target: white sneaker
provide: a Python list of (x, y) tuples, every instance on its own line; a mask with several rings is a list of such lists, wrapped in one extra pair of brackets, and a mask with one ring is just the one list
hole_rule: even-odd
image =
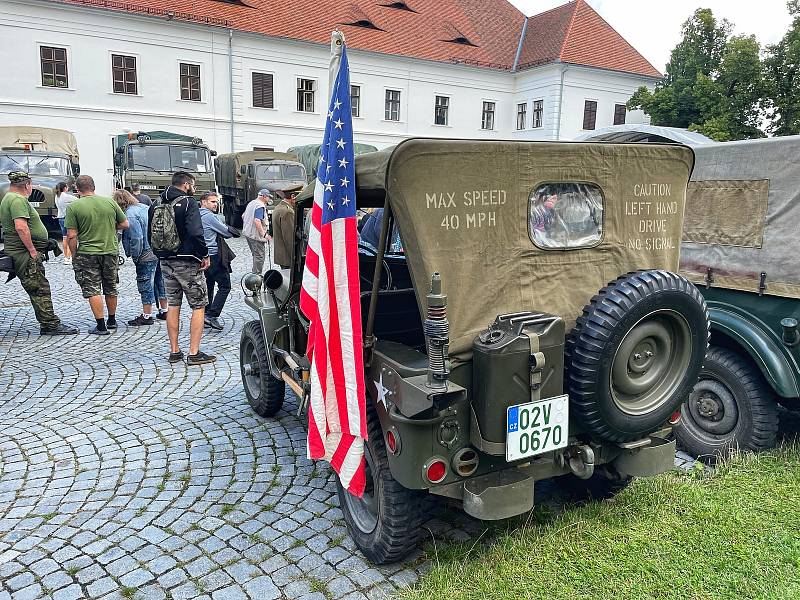
[(63, 260), (63, 264), (67, 265), (71, 265), (72, 263), (72, 258), (70, 257), (65, 257)]

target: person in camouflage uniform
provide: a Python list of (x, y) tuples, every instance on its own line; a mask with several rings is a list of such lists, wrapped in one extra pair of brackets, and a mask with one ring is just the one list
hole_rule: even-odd
[(47, 258), (48, 244), (49, 246), (47, 231), (35, 209), (30, 205), (28, 198), (32, 191), (32, 182), (27, 172), (13, 171), (8, 176), (10, 183), (9, 190), (0, 202), (0, 225), (4, 231), (5, 251), (12, 259), (15, 274), (20, 280), (22, 287), (28, 294), (43, 335), (65, 335), (79, 333), (76, 328), (63, 325), (55, 313), (52, 302), (50, 285), (45, 275), (44, 262)]

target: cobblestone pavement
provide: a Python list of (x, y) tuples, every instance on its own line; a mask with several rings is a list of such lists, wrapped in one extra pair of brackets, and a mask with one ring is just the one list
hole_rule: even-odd
[[(241, 385), (238, 363), (238, 333), (253, 314), (244, 304), (238, 282), (251, 261), (245, 244), (235, 239), (234, 289), (223, 314), (225, 331), (205, 334), (202, 349), (218, 356), (216, 364), (190, 368), (166, 363), (168, 348), (164, 323), (136, 328), (123, 324), (141, 310), (130, 260), (121, 269), (120, 330), (102, 339), (85, 333), (94, 323), (87, 304), (81, 299), (70, 268), (58, 260), (47, 265), (57, 311), (65, 322), (81, 327), (81, 335), (59, 338), (40, 337), (28, 299), (17, 282), (0, 286), (0, 585), (0, 599), (161, 598), (200, 598), (218, 600), (257, 598), (357, 599), (383, 597), (416, 581), (430, 565), (421, 553), (402, 564), (381, 568), (368, 565), (347, 536), (330, 470), (304, 459), (305, 431), (295, 415), (296, 403), (290, 393), (284, 410), (275, 419), (260, 419), (250, 411)], [(440, 509), (427, 526), (435, 540), (477, 538), (484, 527), (461, 513)], [(187, 348), (188, 326), (184, 318), (181, 342)], [(544, 502), (559, 502), (553, 495)]]

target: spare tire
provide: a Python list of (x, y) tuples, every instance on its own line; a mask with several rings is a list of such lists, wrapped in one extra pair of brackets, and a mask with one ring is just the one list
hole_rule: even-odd
[(638, 439), (662, 426), (687, 398), (697, 380), (708, 345), (709, 329), (708, 312), (704, 299), (694, 285), (684, 278), (668, 271), (650, 270), (629, 273), (612, 282), (597, 294), (584, 309), (566, 343), (565, 377), (571, 401), (570, 410), (588, 431), (609, 441), (622, 442)]

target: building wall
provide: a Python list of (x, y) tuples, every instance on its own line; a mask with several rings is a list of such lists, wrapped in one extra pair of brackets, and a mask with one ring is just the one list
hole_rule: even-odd
[[(104, 10), (34, 1), (5, 0), (0, 19), (0, 64), (6, 65), (0, 97), (0, 125), (23, 124), (67, 129), (75, 133), (81, 154), (82, 172), (95, 176), (99, 191), (109, 193), (113, 187), (111, 137), (129, 131), (160, 129), (200, 137), (220, 153), (263, 147), (278, 149), (321, 141), (328, 98), (328, 47), (234, 31), (232, 42), (232, 73), (229, 67), (229, 31), (224, 29)], [(507, 139), (551, 139), (575, 136), (582, 121), (583, 97), (599, 97), (598, 127), (613, 117), (613, 101), (623, 102), (646, 78), (569, 67), (565, 74), (565, 98), (560, 128), (557, 124), (561, 66), (551, 65), (517, 74), (350, 50), (351, 82), (361, 86), (361, 117), (354, 119), (356, 141), (386, 147), (411, 136)], [(41, 86), (39, 45), (66, 47), (68, 51), (69, 88), (65, 90)], [(134, 55), (137, 60), (138, 95), (115, 94), (112, 90), (111, 53)], [(201, 65), (201, 102), (180, 100), (179, 62)], [(272, 109), (252, 107), (252, 71), (273, 73), (275, 103)], [(296, 78), (315, 78), (317, 85), (314, 114), (296, 111)], [(384, 120), (385, 89), (401, 90), (400, 121)], [(447, 126), (434, 125), (434, 103), (436, 94), (451, 98)], [(530, 129), (531, 99), (544, 98), (545, 119), (541, 129)], [(483, 101), (496, 102), (495, 130), (481, 130)], [(529, 101), (527, 130), (516, 132), (516, 103)], [(231, 147), (231, 91), (233, 99), (233, 143)]]

